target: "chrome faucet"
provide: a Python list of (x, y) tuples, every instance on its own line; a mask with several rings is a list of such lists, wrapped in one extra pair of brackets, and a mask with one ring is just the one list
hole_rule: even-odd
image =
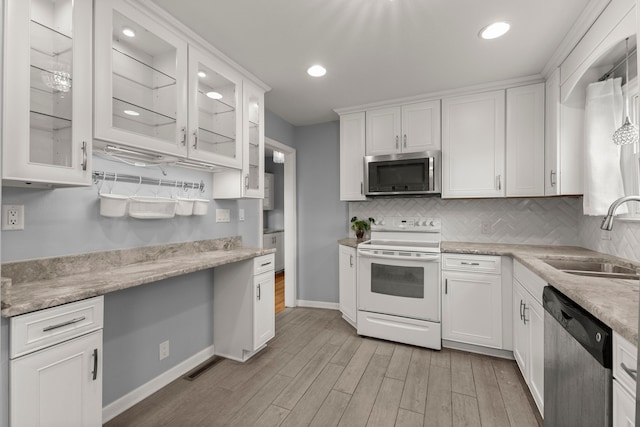
[(611, 231), (613, 226), (614, 214), (618, 207), (623, 204), (630, 201), (640, 201), (640, 196), (636, 195), (626, 196), (618, 199), (613, 202), (610, 206), (607, 215), (604, 217), (600, 227), (603, 230)]

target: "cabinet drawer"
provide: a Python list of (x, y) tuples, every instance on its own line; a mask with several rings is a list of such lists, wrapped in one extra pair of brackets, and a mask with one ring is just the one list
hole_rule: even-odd
[(637, 351), (636, 347), (621, 336), (614, 331), (613, 338), (613, 375), (620, 383), (623, 386), (635, 397), (636, 380), (622, 367), (623, 363), (625, 367), (631, 370), (637, 370)]
[(270, 271), (275, 269), (275, 254), (269, 254), (254, 258), (254, 275), (260, 274), (265, 272)]
[(543, 288), (547, 286), (547, 282), (532, 272), (526, 267), (516, 260), (514, 260), (513, 273), (514, 278), (542, 305), (542, 298)]
[(103, 297), (101, 296), (13, 317), (10, 320), (10, 358), (12, 359), (20, 356), (82, 335), (103, 328), (103, 316), (104, 308)]
[(442, 270), (463, 271), (470, 271), (484, 273), (501, 274), (501, 256), (495, 256), (473, 255), (455, 254), (443, 254), (442, 261)]

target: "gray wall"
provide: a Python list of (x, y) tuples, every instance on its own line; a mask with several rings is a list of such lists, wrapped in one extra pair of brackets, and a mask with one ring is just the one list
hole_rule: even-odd
[(295, 128), (295, 137), (297, 154), (298, 252), (298, 299), (312, 301), (338, 303), (338, 258), (337, 241), (348, 235), (348, 203), (339, 201), (339, 121)]
[(265, 136), (288, 146), (295, 147), (295, 127), (267, 109), (265, 109)]

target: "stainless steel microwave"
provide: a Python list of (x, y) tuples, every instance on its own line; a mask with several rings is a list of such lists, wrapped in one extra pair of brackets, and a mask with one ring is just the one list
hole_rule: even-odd
[(441, 151), (427, 151), (425, 152), (396, 154), (364, 157), (365, 179), (365, 196), (400, 196), (441, 194)]

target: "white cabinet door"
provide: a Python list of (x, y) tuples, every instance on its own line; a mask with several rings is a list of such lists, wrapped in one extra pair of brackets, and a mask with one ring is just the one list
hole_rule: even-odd
[(357, 112), (359, 113), (345, 114), (340, 116), (340, 201), (351, 201), (366, 200), (364, 193), (364, 163), (363, 159), (365, 155), (365, 112)]
[(254, 303), (253, 324), (253, 348), (255, 351), (275, 336), (275, 288), (275, 280), (273, 270), (265, 273), (255, 276), (253, 280), (253, 299)]
[(635, 427), (635, 416), (636, 412), (635, 408), (636, 402), (635, 398), (627, 392), (623, 386), (614, 378), (613, 385), (613, 427)]
[(544, 308), (530, 296), (525, 314), (525, 318), (528, 324), (529, 332), (529, 367), (529, 388), (541, 414), (544, 413), (544, 319)]
[(442, 197), (447, 198), (501, 197), (505, 196), (504, 173), (505, 135), (505, 93), (501, 90), (490, 92), (442, 99), (442, 156), (443, 178)]
[(276, 240), (274, 234), (276, 233), (268, 233), (263, 235), (263, 249), (267, 249), (276, 248)]
[(525, 380), (529, 377), (529, 347), (530, 343), (529, 334), (529, 328), (524, 322), (524, 309), (528, 301), (528, 295), (526, 291), (518, 281), (514, 279), (513, 284), (513, 351), (515, 359)]
[(265, 173), (264, 182), (264, 191), (263, 210), (268, 211), (274, 209), (274, 195), (275, 191), (274, 186), (274, 175), (270, 173)]
[(102, 331), (98, 331), (21, 357), (10, 361), (10, 425), (15, 426), (45, 426), (90, 427), (102, 425)]
[(92, 2), (88, 0), (10, 0), (5, 2), (4, 41), (2, 155), (3, 160), (2, 172), (3, 184), (10, 185), (23, 183), (67, 186), (91, 184), (92, 111)]
[(506, 197), (544, 196), (544, 147), (545, 139), (544, 107), (544, 83), (507, 89), (506, 94)]
[(229, 199), (252, 198), (264, 198), (264, 91), (255, 85), (245, 80), (242, 86), (243, 97), (242, 134), (242, 169), (223, 169), (214, 171), (212, 191), (214, 198)]
[(471, 272), (443, 271), (442, 328), (442, 338), (454, 341), (496, 348), (502, 348), (502, 303), (501, 294), (502, 284), (500, 275), (483, 274)]
[(401, 108), (402, 128), (402, 144), (401, 151), (405, 153), (435, 150), (440, 150), (441, 146), (440, 117), (440, 100), (403, 105)]
[(401, 143), (400, 139), (401, 131), (401, 111), (400, 107), (391, 107), (387, 108), (366, 111), (366, 156), (390, 154), (401, 152)]
[(241, 91), (242, 85), (242, 78), (231, 67), (189, 45), (189, 85), (188, 134), (186, 140), (188, 147), (188, 158), (195, 160), (240, 169), (242, 165), (242, 130), (241, 109), (243, 104)]
[(545, 84), (545, 172), (544, 179), (546, 196), (561, 195), (560, 191), (561, 187), (560, 182), (561, 177), (559, 167), (560, 154), (559, 150), (560, 144), (560, 68), (557, 68), (549, 77)]
[(356, 249), (343, 245), (339, 245), (339, 307), (345, 319), (355, 326), (357, 319), (357, 278), (356, 255)]
[[(187, 42), (167, 27), (157, 22), (139, 8), (123, 0), (103, 0), (95, 2), (95, 101), (94, 105), (95, 127), (95, 137), (102, 140), (165, 154), (185, 157), (187, 153)], [(136, 36), (129, 37), (121, 33), (124, 28), (132, 29)]]

